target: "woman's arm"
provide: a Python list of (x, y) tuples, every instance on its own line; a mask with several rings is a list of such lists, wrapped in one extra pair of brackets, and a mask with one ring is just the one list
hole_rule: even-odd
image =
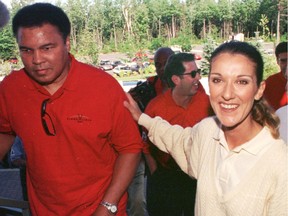
[(156, 145), (159, 149), (167, 153), (171, 154), (180, 167), (184, 172), (188, 173), (188, 162), (187, 158), (189, 158), (191, 150), (192, 142), (191, 136), (192, 128), (189, 127), (184, 129), (181, 126), (177, 125), (172, 126), (166, 121), (159, 117), (152, 118), (145, 114), (141, 112), (137, 104), (129, 94), (127, 96), (129, 101), (124, 102), (124, 106), (130, 111), (133, 117), (139, 124), (143, 126), (149, 131), (148, 136), (152, 143)]

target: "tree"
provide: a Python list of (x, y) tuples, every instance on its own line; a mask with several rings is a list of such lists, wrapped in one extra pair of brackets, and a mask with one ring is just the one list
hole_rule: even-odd
[[(263, 38), (267, 38), (265, 37), (269, 36), (269, 29), (267, 25), (269, 22), (267, 16), (263, 14), (261, 14), (261, 18), (259, 23), (260, 27), (261, 25)], [(267, 36), (266, 34), (267, 31)]]
[(16, 57), (17, 55), (17, 50), (18, 50), (16, 45), (15, 40), (13, 37), (11, 29), (11, 24), (3, 28), (0, 32), (0, 59), (7, 60), (12, 57)]

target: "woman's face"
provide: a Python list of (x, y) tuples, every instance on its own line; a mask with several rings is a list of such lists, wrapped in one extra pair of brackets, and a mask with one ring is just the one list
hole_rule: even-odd
[(222, 53), (214, 58), (211, 63), (211, 69), (209, 77), (210, 101), (216, 115), (224, 127), (229, 128), (233, 128), (239, 125), (244, 125), (251, 124), (253, 120), (252, 118), (251, 111), (253, 106), (254, 100), (259, 100), (262, 96), (265, 86), (264, 82), (261, 83), (259, 89), (257, 85), (257, 78), (255, 73), (256, 69), (255, 63), (248, 59), (246, 56), (239, 54)]

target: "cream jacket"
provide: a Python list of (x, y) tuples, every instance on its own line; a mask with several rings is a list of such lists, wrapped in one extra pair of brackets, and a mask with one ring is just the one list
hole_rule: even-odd
[(215, 117), (210, 117), (203, 120), (192, 128), (183, 128), (177, 125), (172, 126), (167, 122), (158, 117), (152, 119), (147, 114), (142, 114), (138, 123), (149, 130), (149, 138), (157, 147), (163, 151), (171, 154), (183, 171), (198, 180), (197, 187), (197, 194), (195, 211), (197, 216), (281, 216), (288, 215), (288, 160), (287, 147), (283, 140), (273, 138), (268, 131), (263, 136), (263, 140), (274, 143), (242, 180), (231, 191), (221, 196), (216, 186), (216, 148), (219, 143), (219, 133), (221, 129)]

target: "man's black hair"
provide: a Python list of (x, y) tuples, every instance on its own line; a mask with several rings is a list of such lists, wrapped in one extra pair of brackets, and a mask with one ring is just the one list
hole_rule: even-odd
[(58, 7), (48, 3), (34, 3), (36, 4), (29, 5), (24, 7), (17, 12), (13, 19), (12, 23), (13, 33), (17, 40), (17, 34), (20, 27), (38, 27), (43, 25), (44, 24), (50, 24), (58, 28), (59, 31), (62, 35), (64, 42), (70, 33), (71, 27), (69, 19), (65, 13), (62, 9)]
[(286, 52), (287, 54), (287, 42), (281, 42), (276, 46), (275, 53), (277, 59), (279, 55), (281, 53), (285, 53)]
[(184, 62), (196, 61), (195, 60), (194, 54), (188, 53), (180, 53), (176, 54), (173, 54), (169, 57), (165, 66), (164, 73), (164, 77), (166, 80), (170, 88), (176, 87), (173, 81), (172, 80), (172, 76), (174, 75), (178, 75), (178, 76), (184, 73), (185, 71), (185, 69), (183, 65), (183, 61)]

